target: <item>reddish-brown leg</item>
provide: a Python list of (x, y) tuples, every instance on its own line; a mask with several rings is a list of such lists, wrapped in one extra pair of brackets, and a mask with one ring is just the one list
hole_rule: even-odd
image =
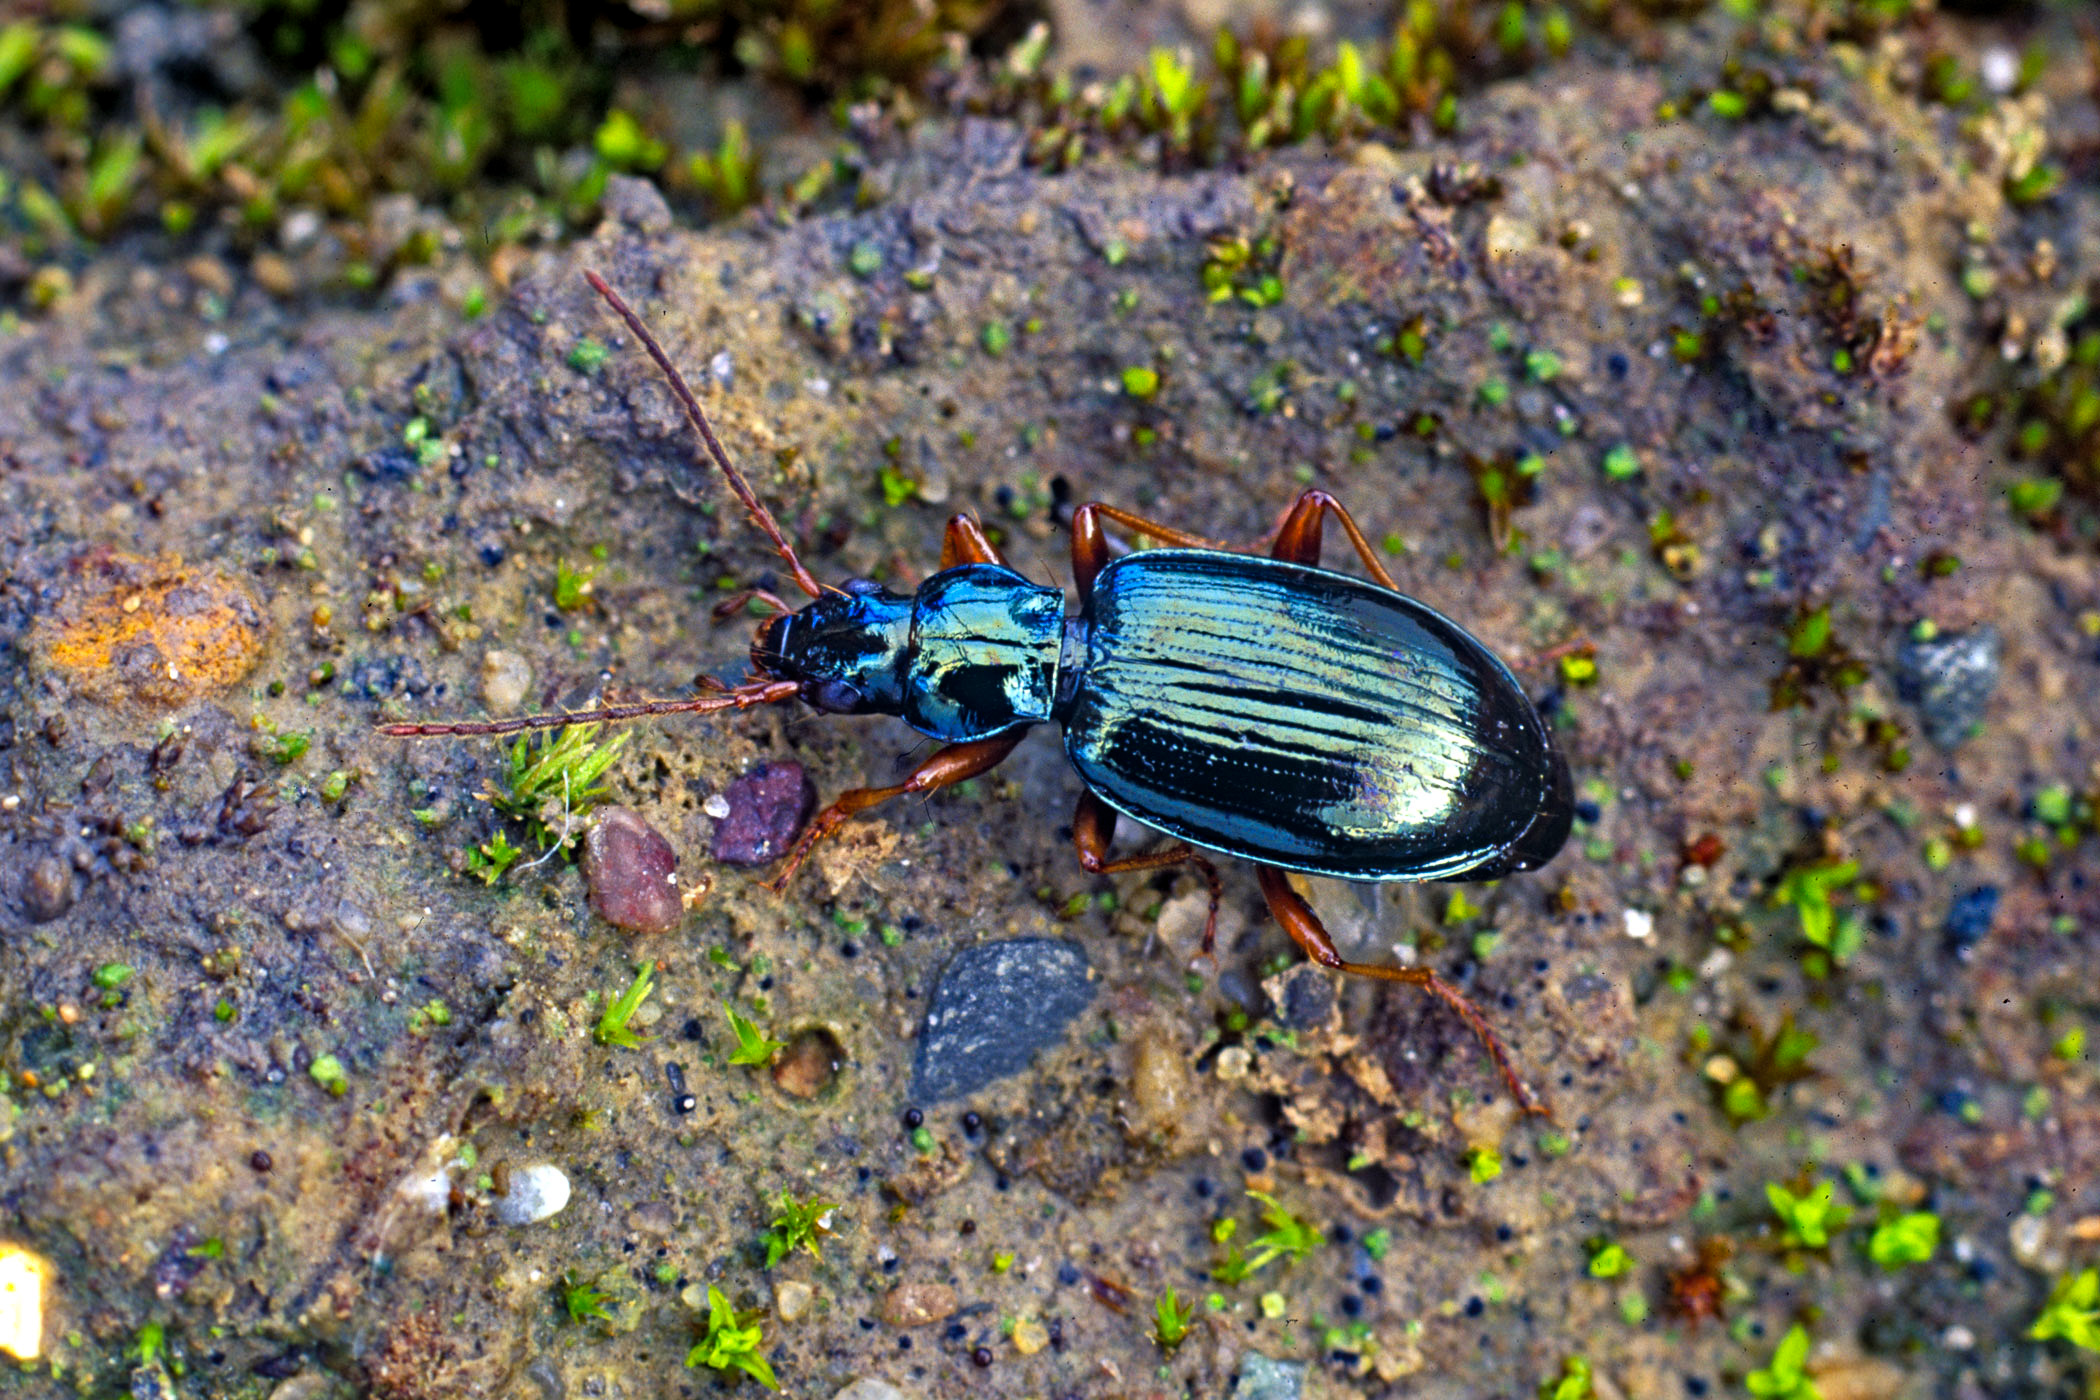
[(1183, 843), (1144, 855), (1108, 860), (1108, 850), (1112, 839), (1116, 816), (1115, 811), (1090, 791), (1079, 798), (1073, 824), (1073, 839), (1081, 864), (1092, 874), (1110, 874), (1160, 868), (1181, 864), (1194, 864), (1209, 889), (1209, 907), (1200, 951), (1207, 958), (1213, 954), (1217, 916), (1221, 898), (1221, 884), (1217, 870), (1209, 860)]
[(1090, 602), (1093, 579), (1112, 559), (1100, 522), (1104, 518), (1170, 546), (1226, 551), (1225, 546), (1196, 535), (1170, 527), (1101, 502), (1088, 502), (1074, 510), (1071, 531), (1075, 584), (1083, 607)]
[(1005, 562), (977, 522), (966, 514), (956, 514), (947, 522), (940, 559), (940, 568), (944, 570), (963, 564), (982, 563), (1003, 565)]
[(1366, 537), (1348, 512), (1333, 496), (1320, 489), (1308, 489), (1299, 496), (1278, 530), (1271, 551), (1272, 558), (1314, 566), (1320, 559), (1324, 524), (1329, 513), (1340, 523), (1366, 567), (1380, 584), (1397, 592), (1397, 585), (1373, 551)]
[(787, 857), (780, 873), (767, 884), (776, 894), (784, 889), (812, 848), (853, 816), (892, 798), (905, 794), (931, 792), (985, 773), (1007, 758), (1025, 735), (1025, 729), (1006, 735), (944, 747), (918, 766), (902, 783), (885, 787), (849, 790), (820, 812), (806, 828)]
[(721, 622), (745, 610), (750, 603), (755, 600), (765, 603), (780, 614), (792, 613), (794, 609), (778, 596), (764, 589), (748, 588), (732, 593), (716, 604), (711, 612), (714, 621)]
[(1470, 1000), (1430, 969), (1353, 963), (1342, 959), (1315, 913), (1290, 885), (1285, 872), (1275, 866), (1256, 866), (1260, 885), (1275, 918), (1313, 962), (1346, 972), (1414, 985), (1434, 995), (1461, 1017), (1480, 1039), (1523, 1111), (1545, 1114), (1546, 1110), (1518, 1078), (1505, 1044)]

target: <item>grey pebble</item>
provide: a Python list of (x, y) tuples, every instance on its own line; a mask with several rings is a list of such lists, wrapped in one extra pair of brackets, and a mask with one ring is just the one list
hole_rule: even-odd
[(1231, 1400), (1299, 1400), (1303, 1389), (1306, 1371), (1304, 1363), (1276, 1361), (1258, 1352), (1250, 1351), (1243, 1356), (1235, 1387), (1231, 1394)]
[(1941, 749), (1952, 750), (1965, 740), (1972, 726), (1979, 722), (2000, 675), (2000, 636), (1995, 626), (1984, 624), (1966, 632), (1941, 634), (1929, 640), (1906, 638), (1898, 647), (1895, 679), (1899, 695), (1918, 709), (1927, 737)]
[(1068, 1024), (1091, 1002), (1095, 991), (1085, 953), (1077, 943), (1051, 939), (1017, 939), (968, 947), (947, 964), (934, 991), (918, 1037), (913, 1070), (913, 1095), (924, 1104), (966, 1095), (1026, 1067), (1037, 1051), (1060, 1040)]

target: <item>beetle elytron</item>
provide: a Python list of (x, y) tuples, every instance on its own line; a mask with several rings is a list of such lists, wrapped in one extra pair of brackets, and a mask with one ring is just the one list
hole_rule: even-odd
[[(1449, 1005), (1479, 1036), (1522, 1107), (1538, 1111), (1499, 1038), (1468, 999), (1430, 969), (1345, 962), (1286, 871), (1377, 881), (1484, 880), (1545, 864), (1563, 845), (1574, 814), (1569, 771), (1540, 716), (1505, 666), (1459, 626), (1399, 591), (1351, 516), (1325, 491), (1306, 490), (1283, 519), (1267, 557), (1247, 556), (1097, 501), (1074, 511), (1070, 540), (1079, 611), (1068, 614), (1062, 589), (1032, 582), (1007, 565), (976, 522), (962, 514), (948, 521), (939, 569), (907, 597), (860, 579), (829, 590), (816, 582), (722, 448), (691, 390), (642, 321), (598, 275), (585, 275), (659, 367), (716, 466), (812, 602), (763, 621), (751, 647), (754, 680), (695, 698), (490, 722), (385, 725), (391, 735), (486, 734), (652, 715), (740, 708), (798, 698), (824, 714), (892, 714), (944, 746), (895, 785), (851, 790), (818, 813), (770, 885), (781, 890), (814, 846), (854, 815), (902, 794), (930, 792), (989, 771), (1010, 755), (1031, 725), (1060, 723), (1067, 755), (1084, 786), (1072, 827), (1081, 864), (1098, 875), (1191, 864), (1210, 889), (1203, 952), (1212, 951), (1221, 883), (1204, 850), (1251, 860), (1272, 914), (1302, 949), (1322, 966), (1422, 987)], [(1118, 811), (1181, 840), (1151, 853), (1111, 860), (1108, 849)], [(1377, 584), (1317, 568), (1327, 517), (1339, 524)], [(1111, 558), (1104, 522), (1142, 533), (1166, 546)]]

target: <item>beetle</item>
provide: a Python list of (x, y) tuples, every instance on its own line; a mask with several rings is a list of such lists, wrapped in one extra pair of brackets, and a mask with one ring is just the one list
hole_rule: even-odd
[[(1348, 962), (1287, 878), (1289, 871), (1367, 881), (1485, 880), (1542, 866), (1563, 846), (1575, 813), (1569, 769), (1547, 725), (1507, 667), (1459, 625), (1400, 591), (1348, 511), (1324, 490), (1305, 490), (1284, 516), (1266, 556), (1247, 555), (1099, 501), (1075, 508), (1069, 540), (1079, 609), (1068, 612), (1064, 590), (1032, 581), (1009, 566), (975, 520), (961, 513), (948, 520), (938, 570), (906, 596), (864, 579), (820, 586), (726, 453), (689, 386), (641, 319), (595, 271), (584, 276), (650, 355), (722, 476), (811, 601), (797, 610), (776, 596), (750, 647), (753, 680), (692, 697), (498, 721), (386, 724), (391, 735), (488, 734), (800, 700), (822, 714), (891, 714), (943, 746), (896, 784), (848, 790), (808, 823), (769, 887), (782, 891), (814, 847), (854, 816), (902, 794), (929, 793), (993, 770), (1036, 724), (1060, 724), (1067, 756), (1083, 787), (1071, 829), (1080, 864), (1097, 875), (1190, 865), (1210, 893), (1201, 950), (1212, 954), (1222, 884), (1208, 852), (1252, 861), (1269, 910), (1311, 960), (1339, 971), (1413, 985), (1441, 999), (1474, 1030), (1522, 1108), (1543, 1112), (1483, 1014), (1431, 968)], [(1118, 812), (1178, 839), (1163, 850), (1111, 859), (1109, 845)], [(1324, 527), (1336, 522), (1375, 582), (1319, 568)], [(1143, 534), (1164, 546), (1112, 557), (1107, 524)]]

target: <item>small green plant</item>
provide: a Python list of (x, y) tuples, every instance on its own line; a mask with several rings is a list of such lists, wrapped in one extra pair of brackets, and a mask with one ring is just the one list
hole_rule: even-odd
[(1585, 1357), (1574, 1355), (1564, 1358), (1560, 1373), (1541, 1381), (1538, 1390), (1539, 1400), (1590, 1400), (1594, 1396), (1591, 1369)]
[(707, 1290), (709, 1315), (706, 1331), (686, 1356), (685, 1365), (690, 1368), (704, 1366), (722, 1373), (741, 1372), (770, 1390), (778, 1391), (780, 1387), (774, 1373), (762, 1353), (762, 1329), (757, 1320), (760, 1314), (755, 1310), (740, 1317), (732, 1309), (727, 1298), (717, 1287), (710, 1285)]
[(1195, 1304), (1182, 1304), (1173, 1288), (1169, 1286), (1158, 1298), (1155, 1306), (1154, 1339), (1163, 1350), (1171, 1351), (1177, 1348), (1189, 1333), (1196, 1316)]
[(1844, 1228), (1853, 1213), (1851, 1207), (1834, 1203), (1834, 1184), (1826, 1181), (1799, 1195), (1776, 1183), (1766, 1183), (1766, 1195), (1776, 1215), (1786, 1228), (1784, 1242), (1788, 1247), (1812, 1249), (1828, 1248), (1832, 1233)]
[(1160, 386), (1160, 377), (1157, 371), (1148, 366), (1129, 366), (1122, 371), (1121, 380), (1124, 393), (1137, 399), (1150, 399), (1156, 396)]
[(816, 1197), (799, 1202), (786, 1190), (778, 1196), (778, 1213), (761, 1236), (766, 1248), (766, 1268), (772, 1268), (797, 1248), (804, 1248), (815, 1258), (822, 1260), (820, 1238), (833, 1233), (831, 1219), (839, 1206)]
[(2036, 477), (2019, 480), (2007, 492), (2009, 503), (2014, 513), (2034, 521), (2040, 521), (2054, 511), (2063, 494), (2064, 484), (2063, 479), (2052, 477)]
[(714, 154), (695, 153), (687, 165), (696, 188), (709, 198), (719, 212), (725, 215), (734, 213), (753, 203), (759, 197), (759, 162), (753, 151), (748, 131), (741, 121), (730, 120), (725, 125), (722, 139)]
[(1269, 1194), (1249, 1190), (1248, 1195), (1263, 1204), (1261, 1221), (1270, 1228), (1252, 1242), (1256, 1252), (1246, 1267), (1249, 1274), (1286, 1255), (1294, 1263), (1306, 1257), (1323, 1241), (1318, 1228), (1294, 1216)]
[(498, 830), (490, 841), (467, 850), (465, 860), (467, 872), (481, 878), (486, 885), (493, 885), (501, 879), (511, 865), (523, 855), (523, 851), (509, 843), (506, 832)]
[(2043, 1310), (2029, 1330), (2028, 1336), (2035, 1341), (2062, 1339), (2083, 1350), (2100, 1352), (2100, 1269), (2089, 1268), (2074, 1276), (2066, 1276), (2055, 1285)]
[(314, 1082), (334, 1096), (341, 1097), (348, 1092), (347, 1074), (339, 1058), (331, 1053), (316, 1057), (310, 1064), (309, 1075)]
[(1165, 129), (1175, 145), (1184, 146), (1189, 143), (1194, 117), (1203, 109), (1209, 85), (1195, 80), (1195, 64), (1190, 55), (1155, 46), (1150, 52), (1146, 87), (1144, 94), (1146, 115), (1155, 129)]
[[(630, 733), (622, 731), (600, 746), (595, 742), (604, 726), (595, 724), (565, 726), (533, 743), (531, 735), (520, 735), (510, 751), (508, 773), (502, 790), (486, 794), (493, 807), (502, 815), (527, 822), (541, 851), (567, 839), (569, 820), (605, 800), (611, 790), (598, 782), (627, 742)], [(558, 818), (562, 823), (559, 835), (549, 824), (549, 818)]]
[(1743, 1382), (1752, 1395), (1760, 1397), (1775, 1397), (1779, 1400), (1820, 1400), (1820, 1394), (1803, 1370), (1810, 1347), (1810, 1339), (1805, 1329), (1797, 1323), (1790, 1328), (1779, 1344), (1768, 1368), (1748, 1374)]
[(1856, 880), (1860, 869), (1856, 860), (1798, 868), (1788, 872), (1773, 895), (1773, 904), (1795, 908), (1802, 936), (1812, 949), (1802, 958), (1804, 970), (1813, 978), (1826, 977), (1833, 965), (1843, 966), (1861, 947), (1864, 937), (1858, 917), (1838, 912), (1832, 902), (1832, 893)]
[(563, 1272), (560, 1289), (564, 1311), (570, 1324), (581, 1324), (590, 1320), (612, 1321), (611, 1316), (605, 1307), (611, 1295), (598, 1289), (590, 1283), (577, 1280), (572, 1272)]
[(607, 361), (611, 352), (606, 346), (593, 338), (587, 336), (578, 340), (572, 347), (567, 356), (567, 364), (580, 373), (588, 375), (593, 374)]
[(1896, 1270), (1907, 1264), (1927, 1262), (1933, 1257), (1940, 1239), (1941, 1223), (1939, 1216), (1931, 1212), (1907, 1212), (1878, 1224), (1869, 1241), (1869, 1256), (1885, 1270)]
[(594, 1037), (598, 1044), (633, 1049), (639, 1046), (639, 1039), (629, 1023), (653, 988), (653, 964), (645, 961), (638, 964), (634, 978), (625, 991), (605, 1008), (594, 1031)]
[(558, 561), (553, 596), (554, 605), (562, 612), (577, 612), (590, 603), (596, 570), (592, 567), (574, 568), (565, 561)]
[(725, 1003), (724, 1007), (738, 1044), (728, 1057), (728, 1064), (762, 1068), (770, 1064), (777, 1053), (784, 1047), (784, 1043), (772, 1040), (763, 1033), (755, 1023), (742, 1016), (731, 1006)]
[(1475, 1184), (1485, 1184), (1496, 1180), (1502, 1173), (1502, 1161), (1498, 1150), (1492, 1146), (1475, 1146), (1468, 1151), (1467, 1158), (1469, 1176)]
[(1618, 1242), (1599, 1242), (1592, 1252), (1588, 1265), (1588, 1272), (1591, 1277), (1599, 1279), (1612, 1279), (1629, 1273), (1635, 1266), (1632, 1255)]
[(289, 766), (297, 762), (310, 748), (312, 735), (300, 732), (274, 734), (262, 743), (266, 757), (281, 766)]

